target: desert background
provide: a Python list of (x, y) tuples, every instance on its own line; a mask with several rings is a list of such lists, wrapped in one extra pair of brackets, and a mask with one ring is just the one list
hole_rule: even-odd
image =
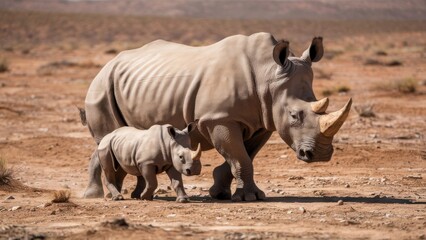
[[(201, 0), (152, 1), (144, 0), (103, 1), (63, 0), (0, 0), (0, 239), (210, 239), (426, 239), (426, 2), (422, 0), (376, 0), (372, 1), (320, 0), (291, 1)], [(201, 176), (184, 177), (184, 183), (192, 202), (185, 204), (174, 203), (175, 194), (169, 187), (169, 180), (165, 174), (158, 175), (159, 187), (153, 202), (130, 199), (136, 177), (128, 176), (124, 183), (124, 201), (114, 202), (108, 199), (82, 199), (88, 178), (87, 170), (90, 156), (95, 145), (87, 129), (81, 125), (76, 106), (82, 106), (89, 85), (102, 66), (121, 51), (139, 47), (153, 40), (162, 39), (197, 46), (211, 44), (228, 36), (238, 34), (248, 35), (257, 32), (272, 32), (275, 37), (288, 39), (293, 52), (298, 56), (308, 47), (313, 36), (324, 36), (325, 55), (322, 60), (314, 65), (314, 90), (318, 99), (328, 95), (330, 99), (329, 111), (337, 110), (352, 96), (354, 104), (349, 117), (334, 139), (335, 154), (330, 162), (307, 164), (297, 159), (295, 154), (275, 133), (254, 160), (255, 181), (267, 195), (267, 200), (250, 203), (212, 200), (207, 193), (211, 185), (213, 168), (224, 161), (214, 150), (203, 153)], [(61, 201), (54, 193), (70, 193)]]

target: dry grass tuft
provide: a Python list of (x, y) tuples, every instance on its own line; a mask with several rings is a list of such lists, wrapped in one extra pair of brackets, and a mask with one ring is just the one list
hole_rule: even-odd
[(400, 80), (395, 83), (395, 86), (398, 91), (405, 94), (415, 93), (417, 88), (417, 84), (418, 84), (417, 80), (413, 78), (407, 78)]
[(67, 190), (58, 190), (60, 191), (55, 191), (53, 194), (53, 200), (52, 198), (51, 202), (56, 203), (65, 203), (69, 201), (71, 194), (71, 192)]
[(7, 59), (5, 58), (0, 58), (0, 73), (1, 73), (9, 71), (9, 63)]
[(372, 104), (364, 104), (366, 105), (361, 105), (355, 106), (355, 111), (357, 112), (360, 117), (370, 118), (372, 117), (376, 117), (376, 115), (373, 109), (374, 107), (374, 105)]
[(0, 185), (8, 185), (12, 183), (13, 179), (13, 169), (7, 167), (6, 161), (2, 158), (0, 158)]

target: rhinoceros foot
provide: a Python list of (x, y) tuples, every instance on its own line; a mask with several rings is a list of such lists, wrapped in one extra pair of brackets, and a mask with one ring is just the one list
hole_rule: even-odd
[(104, 196), (104, 192), (102, 187), (98, 188), (100, 187), (93, 185), (87, 188), (83, 196), (83, 198), (103, 198)]
[(190, 202), (189, 197), (187, 196), (179, 196), (176, 198), (176, 202), (182, 203), (186, 203)]
[(235, 193), (232, 196), (232, 201), (236, 202), (245, 201), (249, 201), (264, 200), (266, 197), (265, 193), (256, 187), (254, 190), (246, 190), (242, 188), (237, 188)]
[(227, 188), (219, 187), (215, 185), (214, 185), (209, 189), (209, 193), (210, 195), (213, 199), (224, 200), (230, 200), (231, 198), (231, 192), (230, 188)]
[(116, 201), (124, 200), (123, 196), (120, 194), (117, 195), (112, 197), (111, 200)]

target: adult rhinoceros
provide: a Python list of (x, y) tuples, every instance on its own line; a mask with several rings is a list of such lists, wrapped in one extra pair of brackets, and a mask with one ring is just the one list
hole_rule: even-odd
[[(191, 133), (191, 141), (194, 148), (200, 142), (203, 151), (214, 148), (227, 160), (213, 171), (214, 184), (210, 189), (210, 194), (213, 198), (231, 199), (230, 187), (232, 180), (236, 178), (237, 188), (232, 197), (233, 201), (264, 199), (265, 195), (256, 185), (253, 179), (253, 159), (275, 130), (296, 153), (299, 159), (309, 162), (330, 160), (333, 152), (332, 139), (345, 120), (350, 110), (351, 100), (340, 110), (332, 113), (325, 113), (329, 99), (316, 100), (312, 88), (313, 75), (311, 63), (319, 61), (323, 55), (322, 37), (316, 37), (301, 57), (289, 57), (289, 43), (285, 41), (277, 41), (270, 33), (259, 33), (248, 36), (235, 35), (208, 46), (192, 47), (160, 40), (152, 42), (138, 49), (125, 51), (106, 64), (90, 85), (85, 102), (87, 122), (91, 133), (97, 143), (107, 134), (122, 126), (131, 126), (141, 129), (146, 129), (155, 124), (171, 124), (180, 129), (198, 118), (198, 130)], [(102, 197), (101, 170), (96, 154), (92, 154), (89, 170), (89, 184), (84, 197)]]

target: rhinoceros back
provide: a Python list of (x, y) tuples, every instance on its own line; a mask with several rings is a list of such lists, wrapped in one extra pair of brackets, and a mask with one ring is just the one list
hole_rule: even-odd
[[(160, 40), (148, 44), (138, 49), (125, 51), (121, 53), (104, 67), (91, 84), (86, 99), (86, 108), (88, 124), (92, 134), (98, 142), (106, 134), (121, 126), (131, 126), (141, 129), (146, 129), (155, 124), (171, 124), (175, 127), (182, 128), (188, 123), (197, 119), (217, 119), (226, 118), (245, 123), (254, 129), (258, 128), (261, 122), (261, 111), (255, 85), (253, 68), (264, 64), (250, 57), (246, 50), (260, 47), (259, 43), (265, 42), (265, 48), (270, 48), (270, 34), (258, 34), (250, 36), (232, 36), (212, 45), (201, 47), (192, 47)], [(262, 59), (271, 58), (269, 52), (256, 51)], [(251, 61), (257, 61), (254, 65)]]

